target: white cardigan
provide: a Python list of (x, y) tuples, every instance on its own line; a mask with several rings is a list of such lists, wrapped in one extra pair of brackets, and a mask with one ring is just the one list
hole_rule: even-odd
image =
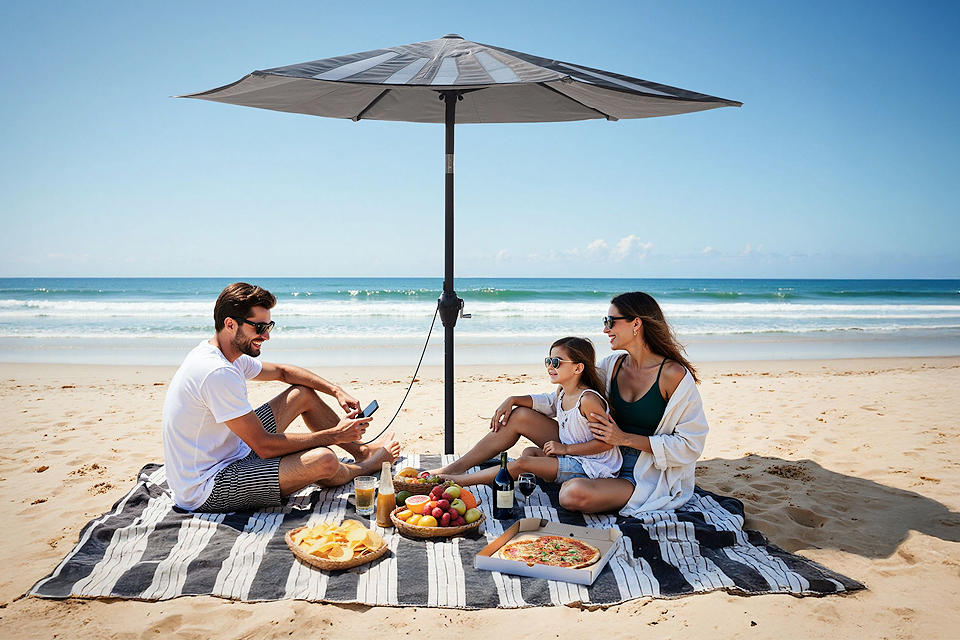
[[(689, 501), (694, 491), (696, 462), (703, 452), (708, 428), (699, 391), (691, 373), (687, 371), (667, 405), (663, 416), (654, 434), (649, 439), (653, 454), (641, 452), (634, 468), (634, 474), (637, 484), (631, 497), (619, 514), (626, 516), (637, 516), (644, 512), (675, 509)], [(603, 359), (597, 366), (604, 379), (609, 398), (613, 369), (620, 353), (615, 353)]]

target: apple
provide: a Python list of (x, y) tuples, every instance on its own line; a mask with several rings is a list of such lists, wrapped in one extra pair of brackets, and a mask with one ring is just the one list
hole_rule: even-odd
[(435, 500), (439, 500), (443, 494), (443, 488), (439, 486), (432, 488), (430, 493), (431, 497)]
[(467, 510), (466, 504), (461, 499), (457, 498), (450, 503), (451, 508), (455, 510), (461, 517)]
[(441, 527), (446, 527), (450, 526), (451, 521), (451, 517), (449, 513), (444, 513), (441, 518), (439, 522)]
[(423, 471), (419, 473), (418, 477), (422, 479), (426, 479), (430, 477), (430, 473), (427, 471)]
[(481, 518), (481, 513), (478, 509), (474, 508), (466, 511), (463, 517), (467, 524), (471, 524)]
[(448, 500), (442, 499), (438, 501), (437, 502), (436, 507), (440, 508), (443, 511), (447, 511), (450, 507), (450, 503)]
[(454, 499), (459, 498), (461, 491), (460, 487), (456, 485), (453, 485), (446, 488), (443, 493), (443, 497), (448, 500), (452, 502)]
[(457, 527), (466, 525), (467, 524), (465, 520), (462, 516), (458, 516), (456, 519), (451, 522), (451, 526)]
[(431, 512), (432, 516), (439, 521), (442, 517), (442, 516), (445, 512), (445, 510), (441, 509), (438, 507), (434, 507)]

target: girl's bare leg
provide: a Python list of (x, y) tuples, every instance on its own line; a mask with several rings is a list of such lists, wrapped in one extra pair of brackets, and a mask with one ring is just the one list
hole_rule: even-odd
[(474, 466), (514, 446), (522, 435), (541, 447), (549, 440), (559, 440), (559, 426), (555, 420), (526, 407), (517, 407), (510, 415), (509, 420), (496, 431), (492, 431), (485, 436), (469, 451), (452, 463), (444, 467), (430, 471), (436, 475), (461, 475)]
[[(557, 458), (546, 456), (540, 449), (528, 448), (520, 458), (508, 463), (508, 471), (515, 480), (520, 473), (527, 472), (533, 473), (539, 478), (552, 482), (557, 478), (559, 464)], [(491, 467), (469, 474), (444, 474), (440, 476), (446, 480), (451, 480), (461, 486), (469, 486), (479, 484), (489, 484), (493, 482), (500, 467)]]

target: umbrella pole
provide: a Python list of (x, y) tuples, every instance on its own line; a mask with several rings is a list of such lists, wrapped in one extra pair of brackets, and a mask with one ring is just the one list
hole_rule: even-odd
[(454, 454), (454, 328), (463, 307), (463, 300), (459, 298), (454, 290), (454, 261), (453, 257), (454, 245), (454, 134), (456, 103), (461, 99), (460, 91), (443, 91), (439, 96), (445, 103), (445, 262), (443, 291), (438, 303), (440, 317), (445, 330), (444, 345), (444, 384), (445, 454)]

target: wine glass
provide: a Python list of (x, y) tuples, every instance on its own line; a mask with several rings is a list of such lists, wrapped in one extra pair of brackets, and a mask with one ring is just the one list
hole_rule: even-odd
[(533, 473), (525, 472), (519, 475), (516, 483), (519, 491), (525, 498), (525, 502), (528, 502), (530, 497), (535, 490), (537, 485), (537, 478)]

